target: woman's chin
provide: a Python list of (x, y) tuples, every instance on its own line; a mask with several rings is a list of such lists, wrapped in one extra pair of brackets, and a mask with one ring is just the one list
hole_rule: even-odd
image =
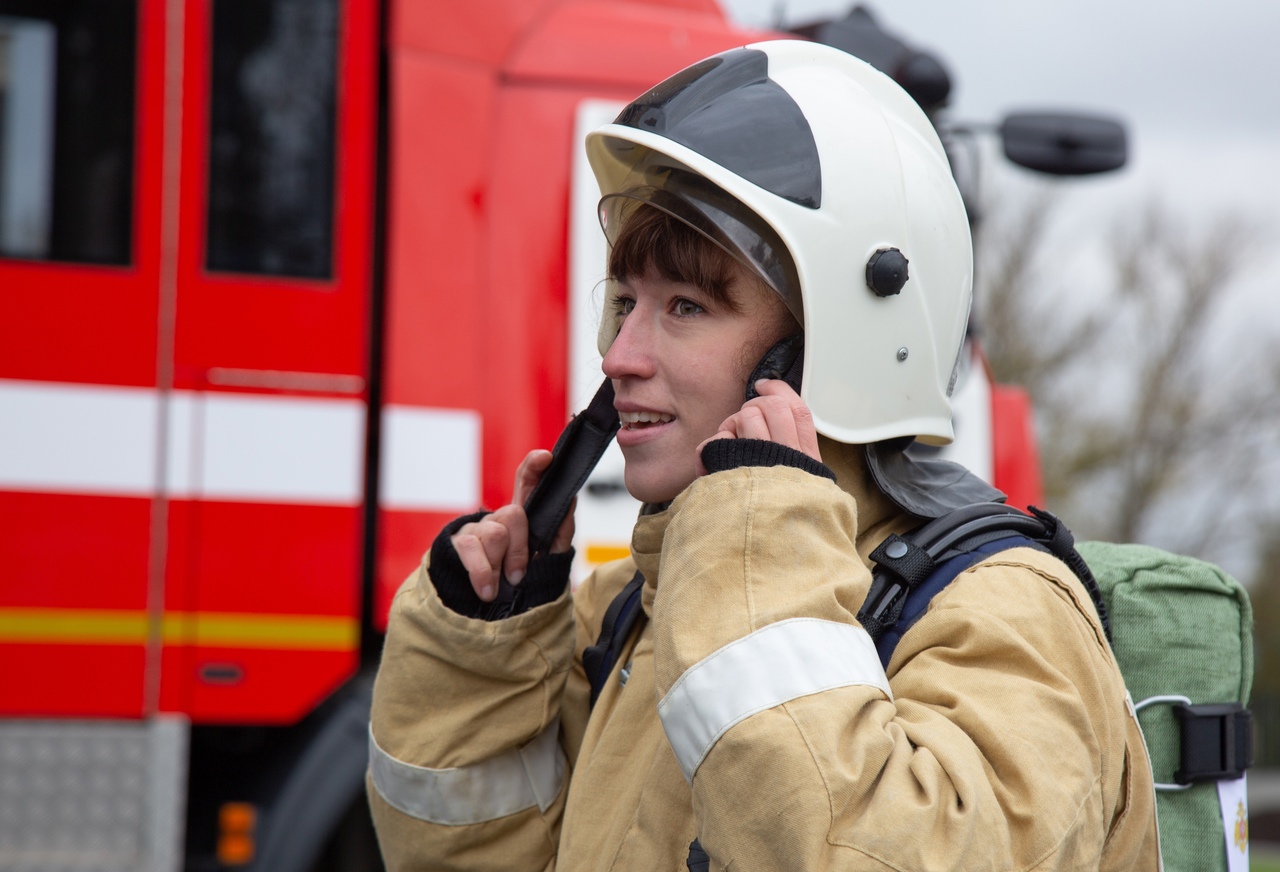
[(640, 502), (650, 504), (664, 503), (672, 500), (693, 481), (692, 477), (687, 481), (679, 480), (673, 477), (669, 468), (664, 470), (655, 470), (653, 474), (644, 474), (648, 471), (633, 471), (629, 466), (624, 474), (624, 482), (629, 493)]

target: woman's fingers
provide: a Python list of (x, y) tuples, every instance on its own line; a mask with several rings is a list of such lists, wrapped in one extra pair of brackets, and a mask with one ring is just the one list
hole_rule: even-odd
[(738, 430), (739, 438), (763, 439), (799, 449), (800, 445), (795, 418), (791, 407), (784, 398), (761, 396), (750, 401), (735, 415), (741, 421)]
[(452, 538), (452, 542), (478, 596), (485, 601), (491, 601), (496, 595), (501, 571), (513, 586), (524, 579), (528, 563), (528, 531), (527, 518), (522, 507), (514, 504), (503, 507), (477, 522), (465, 525)]
[(551, 452), (544, 449), (535, 449), (527, 454), (517, 469), (513, 491), (512, 503), (523, 506), (536, 485), (551, 462), (552, 456)]
[[(749, 401), (738, 411), (724, 421), (715, 435), (698, 446), (699, 455), (706, 442), (722, 438), (745, 438), (772, 441), (800, 451), (816, 460), (821, 460), (816, 430), (811, 413), (807, 405), (787, 383), (781, 380), (761, 380), (755, 384), (759, 396)], [(699, 458), (699, 473), (704, 475), (705, 471)]]
[(497, 593), (499, 574), (509, 541), (509, 532), (505, 525), (490, 520), (490, 516), (480, 521), (465, 525), (452, 538), (452, 543), (477, 595), (486, 602), (493, 600)]
[(816, 460), (821, 460), (816, 429), (811, 411), (806, 403), (788, 383), (779, 379), (757, 381), (756, 387), (761, 399), (766, 399), (779, 405), (768, 405), (786, 418), (785, 429), (790, 438), (795, 439), (784, 443), (802, 452)]
[[(538, 449), (528, 453), (517, 470), (513, 502), (522, 507), (552, 461), (552, 453), (544, 449)], [(563, 553), (570, 549), (575, 528), (574, 515), (576, 496), (550, 545), (550, 553)], [(520, 569), (521, 578), (528, 561), (527, 539), (528, 533), (527, 518), (522, 511), (521, 516), (523, 542)], [(508, 568), (508, 578), (515, 584), (516, 579)]]
[(495, 511), (489, 518), (505, 527), (507, 532), (505, 553), (501, 559), (501, 566), (509, 582), (514, 585), (520, 583), (524, 578), (529, 559), (528, 540), (528, 525), (527, 516), (521, 504), (512, 504)]
[[(500, 578), (503, 574), (512, 585), (519, 584), (525, 577), (530, 557), (528, 543), (528, 520), (523, 505), (551, 461), (551, 451), (535, 450), (526, 455), (516, 472), (513, 502), (478, 521), (464, 526), (450, 539), (477, 595), (488, 603), (496, 597)], [(558, 531), (551, 550), (558, 553), (569, 550), (574, 530), (572, 508)]]

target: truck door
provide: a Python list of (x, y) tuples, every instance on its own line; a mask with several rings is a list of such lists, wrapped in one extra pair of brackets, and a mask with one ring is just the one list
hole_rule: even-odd
[(353, 672), (357, 666), (364, 473), (375, 112), (376, 10), (372, 4), (332, 0), (200, 0), (169, 6), (181, 10), (181, 148), (170, 409), (171, 440), (165, 599), (166, 628), (161, 707), (189, 713), (196, 722), (290, 722), (298, 719)]

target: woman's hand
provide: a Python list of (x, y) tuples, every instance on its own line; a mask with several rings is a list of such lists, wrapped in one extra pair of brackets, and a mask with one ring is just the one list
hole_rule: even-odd
[[(551, 462), (552, 454), (546, 450), (534, 450), (527, 455), (517, 469), (512, 503), (501, 508), (477, 521), (464, 525), (450, 540), (469, 576), (472, 586), (481, 600), (491, 602), (497, 595), (499, 579), (503, 574), (513, 586), (523, 581), (529, 561), (528, 538), (528, 521), (523, 505)], [(570, 505), (569, 513), (557, 532), (550, 549), (553, 554), (569, 551), (574, 531), (574, 504)]]
[[(779, 378), (757, 381), (755, 386), (759, 396), (746, 402), (741, 408), (722, 423), (717, 433), (698, 446), (699, 458), (703, 447), (714, 439), (745, 438), (772, 441), (800, 451), (821, 463), (817, 434), (812, 415), (807, 405), (789, 384)], [(699, 474), (706, 473), (699, 459)]]

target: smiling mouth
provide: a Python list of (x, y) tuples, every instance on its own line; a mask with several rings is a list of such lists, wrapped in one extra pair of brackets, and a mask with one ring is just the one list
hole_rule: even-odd
[(619, 411), (619, 417), (622, 430), (641, 430), (655, 425), (668, 423), (674, 420), (675, 416), (663, 413), (645, 411), (637, 412), (625, 412)]

